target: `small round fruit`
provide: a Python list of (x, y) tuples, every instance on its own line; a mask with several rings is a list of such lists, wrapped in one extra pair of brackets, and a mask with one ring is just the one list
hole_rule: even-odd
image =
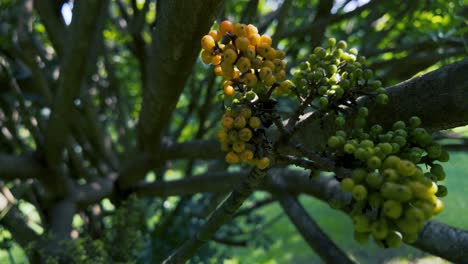
[(349, 178), (346, 178), (342, 180), (340, 186), (341, 184), (341, 189), (346, 192), (352, 192), (354, 187), (354, 183), (353, 179)]
[(226, 128), (226, 129), (230, 129), (232, 128), (234, 124), (234, 120), (233, 118), (229, 116), (225, 116), (224, 118), (223, 116), (222, 122), (222, 126)]
[(252, 138), (253, 134), (251, 130), (252, 129), (246, 128), (242, 128), (238, 133), (239, 139), (246, 142), (250, 140)]
[(361, 185), (355, 185), (352, 191), (352, 195), (354, 199), (358, 201), (362, 201), (366, 199), (367, 195), (367, 190), (365, 186)]
[(215, 46), (215, 41), (211, 35), (206, 35), (202, 37), (201, 41), (201, 45), (204, 50), (208, 51), (212, 51)]
[(263, 170), (269, 167), (270, 165), (270, 159), (268, 157), (264, 157), (260, 159), (259, 159), (256, 165), (260, 170)]
[(252, 160), (254, 155), (252, 151), (250, 150), (244, 150), (240, 155), (240, 159), (243, 161), (250, 161)]
[(234, 30), (234, 28), (232, 22), (228, 21), (229, 20), (225, 20), (221, 22), (219, 28), (221, 34), (224, 35), (231, 31), (231, 34)]
[(246, 125), (246, 119), (242, 116), (237, 116), (234, 120), (233, 126), (238, 129), (244, 128)]
[(254, 129), (257, 129), (261, 127), (261, 122), (260, 118), (254, 116), (249, 119), (249, 126)]
[(226, 162), (230, 164), (235, 164), (240, 162), (240, 158), (239, 157), (236, 153), (232, 152), (228, 152), (225, 157)]
[(403, 208), (400, 202), (393, 200), (388, 200), (384, 202), (383, 207), (383, 213), (388, 217), (393, 219), (397, 219), (401, 216), (403, 209)]

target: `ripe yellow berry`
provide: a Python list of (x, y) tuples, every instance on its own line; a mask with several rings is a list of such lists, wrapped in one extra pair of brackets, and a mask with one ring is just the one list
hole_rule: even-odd
[(271, 86), (276, 82), (276, 78), (274, 76), (270, 76), (270, 78), (268, 78), (268, 79), (264, 81), (265, 85), (270, 87)]
[(281, 70), (275, 74), (275, 78), (279, 81), (283, 81), (285, 79), (286, 75), (285, 71), (283, 70)]
[(258, 81), (256, 75), (252, 73), (249, 72), (244, 75), (244, 83), (248, 86), (252, 88), (256, 85)]
[(245, 36), (246, 34), (246, 25), (244, 24), (238, 23), (234, 25), (234, 34), (238, 36), (238, 37)]
[(238, 162), (240, 162), (240, 158), (239, 157), (236, 153), (232, 152), (228, 152), (225, 157), (226, 162), (230, 164), (240, 163)]
[(281, 60), (285, 58), (285, 52), (280, 50), (277, 50), (276, 53), (276, 58), (280, 59)]
[(251, 64), (249, 59), (245, 57), (240, 57), (242, 58), (239, 58), (236, 64), (236, 65), (240, 72), (246, 72), (251, 69)]
[(248, 128), (243, 128), (239, 131), (238, 135), (240, 140), (247, 142), (248, 141), (252, 138), (253, 134), (251, 130)]
[(225, 95), (231, 97), (229, 96), (233, 96), (235, 94), (235, 90), (233, 86), (229, 84), (230, 85), (224, 85), (224, 91)]
[(245, 127), (246, 125), (246, 119), (242, 116), (237, 116), (234, 120), (234, 124), (233, 124), (235, 128), (240, 129)]
[(232, 128), (234, 124), (234, 120), (233, 118), (229, 116), (226, 116), (222, 118), (222, 126), (226, 128), (226, 129), (230, 129)]
[(238, 37), (235, 41), (236, 47), (241, 51), (245, 51), (247, 50), (250, 43), (247, 37), (241, 36), (242, 37)]
[(250, 108), (244, 107), (246, 108), (242, 108), (240, 111), (240, 114), (247, 120), (252, 116), (252, 112)]
[(257, 46), (260, 42), (260, 38), (261, 38), (259, 34), (257, 33), (255, 34), (253, 34), (249, 36), (248, 37), (249, 40), (251, 45)]
[(251, 161), (253, 159), (254, 153), (250, 150), (244, 150), (240, 155), (240, 159), (243, 161)]
[(221, 54), (220, 56), (219, 54), (214, 56), (213, 56), (211, 60), (211, 64), (215, 65), (215, 66), (220, 64), (222, 60)]
[(233, 65), (225, 61), (223, 61), (220, 66), (221, 66), (223, 74), (223, 76), (227, 79), (231, 79), (233, 75), (234, 71), (234, 69)]
[(218, 76), (222, 76), (224, 74), (222, 69), (220, 65), (218, 65), (214, 67), (214, 73)]
[(255, 34), (258, 34), (258, 30), (257, 27), (253, 26), (255, 25), (250, 24), (248, 26), (247, 24), (246, 30), (245, 28), (247, 37), (249, 37)]
[(260, 59), (256, 58), (255, 58), (251, 60), (251, 65), (253, 69), (260, 69), (262, 64), (262, 61)]
[(212, 57), (211, 52), (204, 50), (203, 50), (201, 54), (201, 58), (202, 60), (205, 64), (209, 64), (212, 63), (213, 55)]
[(234, 151), (234, 152), (239, 153), (243, 152), (245, 149), (245, 143), (240, 141), (236, 142), (234, 142), (232, 146), (232, 147)]
[(225, 62), (232, 65), (236, 60), (237, 58), (237, 53), (232, 49), (228, 48), (224, 50), (223, 55), (223, 62)]
[(206, 35), (202, 37), (201, 41), (201, 45), (204, 50), (208, 51), (212, 51), (215, 46), (215, 41), (211, 35)]
[(264, 62), (263, 60), (261, 67), (264, 68), (262, 67), (267, 67), (271, 69), (273, 72), (275, 69), (275, 63), (274, 65), (273, 61), (269, 60), (265, 60)]
[(209, 35), (212, 36), (215, 42), (219, 42), (220, 41), (222, 36), (220, 32), (217, 30), (210, 30)]
[(268, 44), (266, 45), (270, 46), (272, 45), (272, 41), (271, 37), (270, 37), (267, 35), (262, 35), (260, 38), (260, 42), (258, 43), (263, 44)]
[(263, 170), (269, 167), (270, 165), (270, 159), (268, 157), (264, 157), (260, 159), (257, 162), (256, 166), (261, 170)]
[(259, 74), (260, 78), (262, 81), (266, 81), (272, 77), (272, 72), (270, 68), (266, 67), (262, 67)]
[(254, 116), (249, 119), (249, 126), (254, 129), (257, 129), (261, 127), (261, 122), (260, 118)]
[(234, 30), (233, 26), (231, 22), (227, 20), (225, 20), (221, 22), (219, 28), (220, 33), (223, 35), (228, 34), (226, 33), (230, 32), (232, 33)]
[(220, 142), (226, 142), (228, 139), (228, 135), (226, 131), (224, 130), (219, 130), (217, 133), (217, 137)]

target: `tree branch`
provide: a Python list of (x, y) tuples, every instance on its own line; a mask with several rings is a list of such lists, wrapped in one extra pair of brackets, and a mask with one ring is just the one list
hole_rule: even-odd
[(69, 37), (67, 50), (62, 61), (59, 81), (59, 85), (52, 108), (52, 112), (48, 126), (45, 140), (46, 152), (46, 158), (49, 165), (56, 166), (61, 161), (62, 151), (66, 143), (68, 128), (67, 124), (73, 104), (73, 100), (77, 96), (86, 70), (85, 66), (88, 58), (87, 54), (90, 52), (96, 24), (100, 14), (102, 14), (101, 9), (107, 6), (107, 1), (100, 1), (84, 0), (75, 3), (73, 19), (71, 26), (71, 34)]
[(156, 29), (153, 34), (152, 47), (148, 60), (150, 65), (147, 69), (151, 71), (146, 74), (147, 80), (144, 89), (142, 109), (140, 113), (139, 131), (141, 147), (152, 154), (153, 158), (159, 152), (161, 136), (177, 103), (179, 96), (190, 73), (200, 48), (200, 38), (207, 33), (220, 6), (223, 1), (207, 0), (199, 1), (191, 0), (189, 1), (158, 1), (157, 8), (158, 14), (155, 25)]
[[(324, 177), (309, 179), (309, 173), (302, 171), (286, 169), (271, 169), (265, 179), (257, 190), (265, 190), (272, 193), (281, 194), (288, 193), (292, 195), (305, 194), (310, 195), (325, 202), (333, 201), (337, 201), (344, 205), (341, 210), (345, 212), (349, 212), (350, 208), (347, 206), (351, 200), (351, 196), (347, 193), (341, 192), (340, 183), (332, 177)], [(193, 194), (201, 192), (226, 192), (234, 185), (244, 180), (248, 172), (246, 171), (232, 173), (228, 172), (195, 176), (188, 179), (173, 181), (157, 184), (142, 184), (134, 189), (137, 194), (145, 196), (173, 196)], [(429, 221), (420, 236), (416, 243), (411, 245), (424, 250), (432, 254), (446, 258), (457, 263), (463, 263), (468, 257), (468, 251), (464, 250), (460, 250), (458, 254), (452, 254), (451, 249), (438, 245), (442, 241), (460, 242), (458, 249), (468, 247), (467, 241), (468, 231), (457, 229), (435, 221)]]
[(170, 256), (163, 262), (164, 264), (175, 263), (184, 263), (195, 254), (202, 245), (212, 238), (216, 232), (226, 221), (232, 217), (237, 210), (250, 195), (262, 180), (266, 174), (266, 171), (263, 171), (256, 168), (253, 168), (248, 175), (231, 193), (225, 202), (223, 202), (219, 208), (215, 210), (211, 216), (207, 221), (200, 229), (195, 236), (185, 242)]
[(47, 174), (46, 170), (43, 165), (36, 160), (33, 155), (26, 155), (16, 156), (4, 154), (0, 154), (0, 178), (3, 180), (10, 180), (19, 179), (23, 180), (33, 178), (39, 178)]
[(280, 204), (287, 215), (298, 231), (314, 251), (327, 263), (354, 263), (346, 255), (328, 236), (313, 219), (309, 216), (307, 212), (297, 199), (296, 197), (286, 194), (279, 197)]

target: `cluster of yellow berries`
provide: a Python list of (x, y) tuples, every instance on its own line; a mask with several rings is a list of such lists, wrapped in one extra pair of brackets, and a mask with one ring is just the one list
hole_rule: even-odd
[[(353, 200), (353, 210), (351, 214), (355, 229), (355, 239), (360, 242), (365, 242), (371, 234), (377, 244), (384, 247), (398, 247), (402, 241), (409, 242), (415, 241), (418, 233), (428, 219), (437, 214), (443, 209), (443, 202), (437, 197), (444, 197), (447, 193), (447, 188), (443, 185), (438, 185), (437, 181), (443, 181), (446, 176), (442, 166), (435, 161), (446, 162), (449, 158), (447, 152), (443, 150), (439, 144), (432, 142), (431, 136), (425, 129), (420, 127), (422, 121), (417, 117), (411, 117), (407, 123), (401, 120), (394, 123), (391, 130), (386, 131), (379, 125), (374, 125), (368, 130), (364, 130), (365, 120), (367, 116), (368, 108), (360, 107), (354, 122), (361, 118), (363, 124), (355, 127), (360, 127), (347, 132), (339, 129), (328, 141), (328, 146), (332, 148), (336, 159), (347, 160), (354, 168), (351, 177), (342, 179), (341, 186), (343, 191), (351, 193)], [(425, 173), (417, 164), (424, 164), (432, 169)], [(344, 127), (345, 121), (336, 119), (336, 126)]]
[[(210, 64), (214, 65), (214, 71), (216, 75), (223, 76), (226, 80), (224, 84), (224, 92), (226, 96), (231, 97), (236, 94), (236, 88), (244, 94), (252, 89), (256, 94), (266, 92), (266, 88), (270, 87), (277, 83), (275, 94), (283, 94), (288, 92), (292, 85), (290, 81), (285, 81), (286, 75), (285, 69), (286, 65), (284, 60), (285, 52), (272, 48), (272, 38), (266, 35), (260, 35), (257, 28), (251, 24), (247, 25), (238, 23), (233, 25), (230, 21), (225, 20), (220, 23), (218, 30), (212, 30), (201, 39), (201, 45), (203, 50), (201, 54), (202, 61), (206, 64)], [(221, 43), (223, 35), (227, 37), (225, 45)]]
[(265, 169), (269, 167), (270, 163), (270, 159), (267, 157), (255, 157), (256, 147), (252, 140), (256, 131), (262, 127), (262, 123), (259, 117), (252, 116), (252, 110), (246, 107), (242, 107), (235, 111), (227, 111), (222, 118), (222, 123), (223, 129), (218, 132), (217, 136), (219, 141), (221, 142), (222, 150), (227, 152), (225, 159), (229, 164), (234, 164), (244, 162), (248, 164), (255, 165), (260, 169)]
[(343, 179), (340, 187), (345, 191), (351, 193), (353, 198), (356, 202), (354, 209), (351, 214), (355, 230), (355, 239), (359, 242), (366, 242), (369, 236), (372, 235), (377, 244), (384, 247), (398, 247), (403, 241), (411, 243), (415, 241), (419, 232), (427, 220), (440, 212), (443, 208), (443, 202), (436, 196), (444, 196), (436, 183), (424, 175), (423, 171), (411, 161), (403, 160), (396, 156), (392, 155), (386, 158), (380, 169), (376, 171), (365, 168), (358, 168), (353, 171), (352, 177)]

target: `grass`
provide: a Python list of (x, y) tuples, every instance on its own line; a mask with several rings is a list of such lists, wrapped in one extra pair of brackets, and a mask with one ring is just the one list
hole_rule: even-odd
[[(311, 215), (331, 238), (346, 252), (360, 263), (448, 263), (443, 260), (429, 255), (405, 244), (398, 249), (380, 249), (372, 243), (365, 245), (360, 245), (353, 240), (352, 225), (351, 220), (342, 213), (332, 209), (326, 204), (310, 197), (300, 197), (301, 201)], [(282, 218), (264, 232), (274, 239), (271, 245), (267, 250), (251, 246), (232, 250), (232, 259), (225, 261), (227, 263), (263, 263), (267, 264), (280, 263), (322, 263), (318, 256), (314, 253), (302, 238), (296, 231), (294, 226), (290, 223), (286, 216)], [(447, 178), (444, 183), (449, 188), (449, 195), (443, 199), (446, 208), (434, 219), (455, 227), (468, 230), (468, 214), (459, 212), (468, 212), (468, 201), (465, 194), (468, 183), (468, 154), (460, 153), (452, 153), (450, 162), (445, 164)], [(272, 205), (262, 210), (262, 214), (266, 217), (273, 217), (282, 211), (278, 205)]]

